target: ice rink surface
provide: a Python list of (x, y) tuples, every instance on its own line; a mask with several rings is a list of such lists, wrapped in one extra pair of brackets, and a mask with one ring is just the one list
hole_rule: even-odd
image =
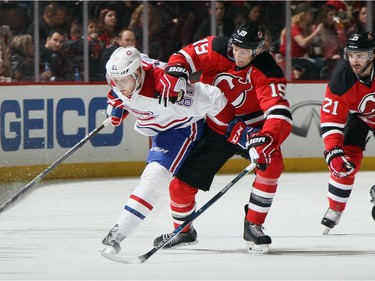
[[(247, 254), (242, 236), (244, 212), (243, 207), (248, 200), (253, 174), (247, 175), (194, 222), (200, 243), (173, 250), (160, 250), (144, 263), (131, 265), (115, 263), (102, 257), (96, 252), (103, 238), (116, 221), (129, 194), (138, 182), (137, 178), (127, 178), (104, 180), (42, 182), (22, 199), (0, 214), (0, 280), (375, 280), (375, 222), (370, 215), (371, 207), (368, 197), (369, 188), (375, 184), (375, 172), (359, 172), (353, 191), (342, 220), (326, 237), (322, 235), (323, 228), (320, 222), (328, 206), (326, 197), (328, 173), (286, 173), (280, 179), (278, 192), (265, 224), (265, 233), (271, 236), (273, 240), (268, 254), (262, 255)], [(166, 191), (155, 208), (133, 235), (122, 242), (122, 256), (136, 257), (149, 251), (156, 236), (173, 231)], [(216, 177), (210, 192), (199, 192), (197, 198), (198, 208), (211, 198), (237, 175), (221, 175)]]

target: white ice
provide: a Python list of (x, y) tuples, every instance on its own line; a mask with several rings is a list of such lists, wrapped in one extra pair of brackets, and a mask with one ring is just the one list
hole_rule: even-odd
[[(350, 200), (339, 224), (326, 236), (322, 236), (323, 226), (319, 223), (328, 206), (326, 197), (328, 173), (285, 173), (280, 180), (278, 192), (265, 224), (265, 232), (273, 238), (268, 255), (253, 255), (246, 252), (242, 237), (244, 213), (243, 206), (247, 202), (253, 175), (247, 175), (196, 220), (194, 224), (198, 232), (199, 243), (174, 250), (160, 250), (143, 264), (128, 265), (116, 263), (103, 258), (96, 251), (100, 247), (101, 241), (116, 221), (128, 196), (139, 180), (126, 178), (105, 180), (42, 182), (22, 199), (0, 214), (0, 280), (375, 280), (375, 223), (370, 214), (372, 207), (368, 198), (369, 189), (375, 182), (375, 172), (359, 172)], [(166, 191), (153, 211), (132, 236), (124, 240), (122, 255), (136, 257), (149, 251), (156, 236), (172, 231), (167, 194)], [(211, 198), (233, 179), (235, 175), (221, 175), (216, 177), (210, 192), (198, 192), (198, 208)]]

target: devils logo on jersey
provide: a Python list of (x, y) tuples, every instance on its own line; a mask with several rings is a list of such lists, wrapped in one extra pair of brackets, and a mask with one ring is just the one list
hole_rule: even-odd
[(224, 92), (227, 98), (236, 108), (242, 106), (245, 101), (247, 96), (247, 92), (250, 92), (253, 88), (251, 81), (247, 81), (247, 79), (227, 73), (222, 73), (217, 75), (213, 83), (213, 85), (217, 86), (220, 90)]
[(363, 98), (359, 104), (358, 109), (361, 114), (367, 118), (371, 119), (375, 117), (375, 93), (371, 93), (363, 97)]

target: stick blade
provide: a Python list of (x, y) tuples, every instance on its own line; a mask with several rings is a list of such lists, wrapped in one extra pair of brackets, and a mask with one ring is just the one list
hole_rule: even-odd
[(140, 258), (142, 257), (137, 257), (133, 258), (129, 257), (125, 257), (117, 254), (111, 254), (103, 251), (99, 251), (100, 255), (107, 259), (118, 263), (129, 264), (139, 264), (145, 262)]

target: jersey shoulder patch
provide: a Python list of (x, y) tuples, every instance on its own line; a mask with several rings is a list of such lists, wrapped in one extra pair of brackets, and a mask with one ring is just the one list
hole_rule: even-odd
[(283, 78), (284, 74), (281, 68), (280, 67), (269, 52), (264, 51), (255, 58), (251, 63), (254, 66), (260, 70), (266, 77)]
[(229, 59), (227, 55), (228, 44), (229, 38), (221, 36), (215, 36), (212, 41), (212, 51), (213, 51)]
[(328, 84), (329, 87), (331, 92), (332, 93), (336, 95), (341, 96), (346, 93), (349, 89), (353, 87), (353, 85), (357, 82), (357, 78), (350, 66), (349, 61), (344, 61), (343, 63), (339, 64), (333, 72)]

